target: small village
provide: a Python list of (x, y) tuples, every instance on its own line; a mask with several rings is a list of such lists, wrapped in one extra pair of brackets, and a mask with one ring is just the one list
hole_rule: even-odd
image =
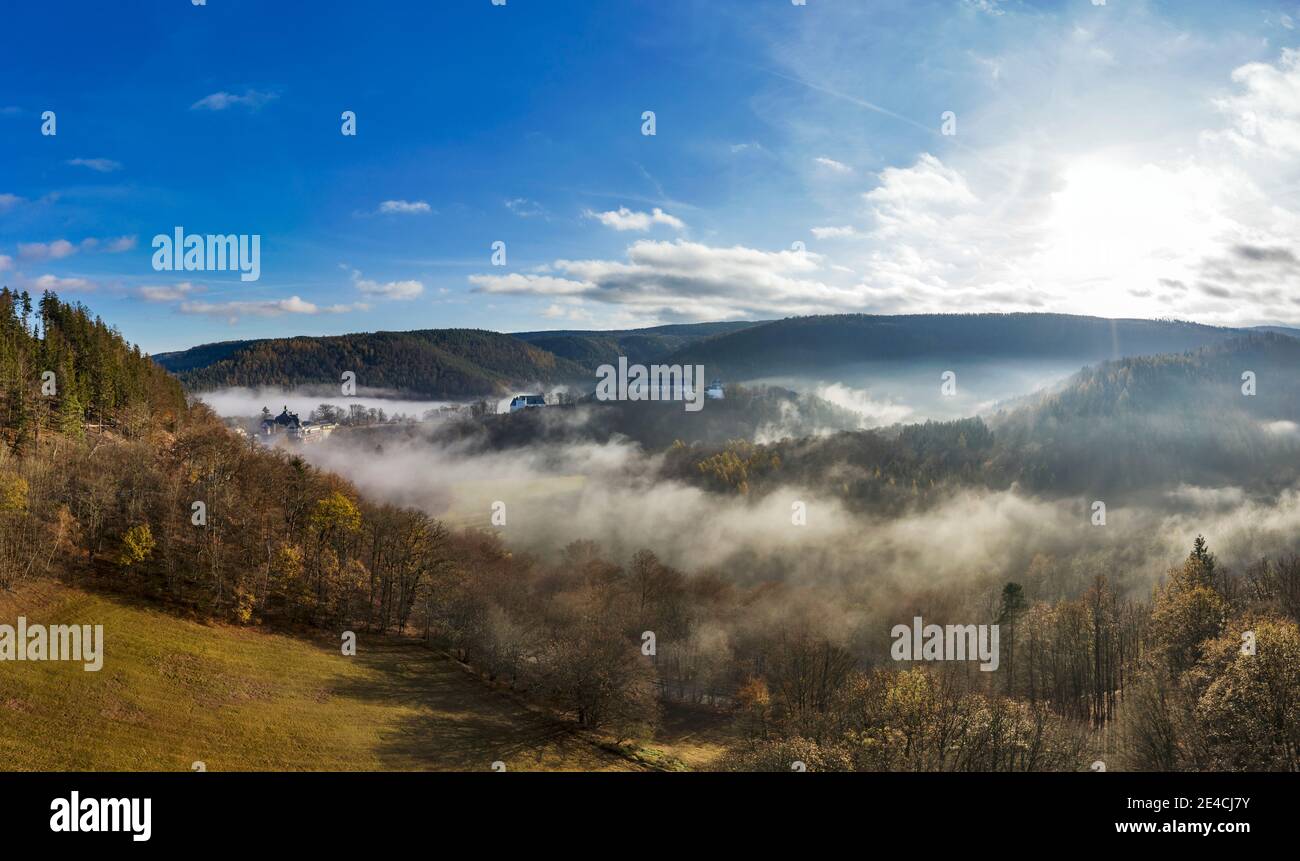
[[(234, 424), (231, 429), (237, 434), (266, 444), (291, 443), (311, 444), (322, 441), (342, 427), (439, 422), (458, 417), (479, 418), (497, 413), (501, 408), (491, 402), (483, 400), (464, 404), (446, 404), (425, 411), (419, 419), (402, 414), (387, 415), (383, 409), (368, 408), (358, 405), (348, 410), (324, 403), (304, 419), (284, 405), (277, 416), (265, 407), (255, 426), (245, 427)], [(504, 411), (510, 413), (546, 407), (573, 406), (574, 399), (566, 393), (556, 393), (549, 396), (539, 393), (515, 394)], [(713, 379), (705, 390), (706, 399), (722, 400), (725, 396), (722, 380)]]

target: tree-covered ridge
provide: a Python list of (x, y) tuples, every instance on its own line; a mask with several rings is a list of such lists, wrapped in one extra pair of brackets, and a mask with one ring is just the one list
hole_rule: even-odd
[(573, 360), (594, 374), (598, 365), (616, 362), (619, 356), (626, 356), (631, 363), (648, 364), (667, 360), (672, 353), (704, 340), (754, 327), (763, 324), (744, 321), (689, 324), (676, 324), (633, 330), (588, 331), (568, 330), (516, 333), (514, 337), (524, 340), (561, 357)]
[(788, 318), (717, 336), (682, 348), (672, 355), (671, 362), (702, 363), (712, 372), (733, 379), (788, 375), (864, 362), (930, 359), (953, 362), (976, 358), (1066, 358), (1092, 362), (1132, 355), (1177, 352), (1212, 344), (1239, 334), (1236, 330), (1175, 321), (1121, 320), (1058, 314), (1011, 313), (1007, 314), (941, 314), (884, 316), (853, 314)]
[[(1277, 334), (1251, 334), (1190, 352), (1124, 359), (1085, 369), (1058, 388), (993, 416), (852, 432), (759, 445), (744, 441), (676, 448), (664, 464), (667, 474), (718, 491), (761, 494), (784, 485), (823, 487), (858, 507), (890, 511), (942, 499), (952, 488), (964, 486), (1004, 489), (1016, 484), (1046, 495), (1176, 487), (1181, 484), (1234, 485), (1272, 493), (1300, 481), (1300, 340)], [(1242, 374), (1254, 373), (1255, 395), (1244, 394)]]
[[(558, 357), (574, 362), (590, 372), (594, 376), (596, 367), (616, 360), (621, 350), (619, 341), (613, 338), (597, 336), (584, 336), (563, 334), (548, 336), (544, 334), (528, 339), (529, 343)], [(632, 358), (628, 353), (630, 361), (644, 361), (645, 357)]]
[(479, 397), (526, 385), (590, 381), (601, 364), (616, 362), (621, 354), (638, 363), (654, 363), (690, 343), (756, 325), (746, 322), (672, 325), (635, 330), (601, 332), (573, 330), (539, 331), (506, 335), (480, 330), (428, 330), (219, 342), (158, 355), (155, 359), (194, 391), (234, 386), (335, 384), (343, 370), (354, 370), (362, 385), (439, 398)]
[(170, 423), (185, 411), (185, 401), (180, 385), (137, 347), (127, 344), (117, 332), (81, 305), (63, 303), (52, 293), (46, 291), (34, 308), (30, 295), (3, 288), (0, 292), (0, 423), (12, 443), (21, 445), (50, 428), (78, 434), (84, 422), (112, 425), (138, 420), (145, 414)]
[[(343, 372), (354, 371), (359, 386), (435, 398), (474, 397), (499, 394), (521, 385), (561, 383), (585, 379), (590, 376), (580, 365), (509, 336), (482, 330), (450, 329), (369, 333), (322, 337), (300, 337), (209, 345), (160, 357), (160, 363), (174, 370), (188, 389), (201, 391), (230, 386), (268, 386), (337, 385)], [(215, 360), (200, 366), (194, 357), (208, 355)]]
[(1231, 485), (1271, 490), (1292, 486), (1300, 477), (1300, 436), (1295, 423), (1300, 419), (1300, 340), (1276, 333), (1252, 334), (1193, 351), (1109, 362), (1082, 370), (1058, 391), (1046, 393), (992, 421), (1003, 455), (997, 470), (1017, 477), (1036, 489), (1065, 488), (1090, 489), (1129, 488), (1175, 484)]
[[(1137, 410), (1199, 416), (1208, 405), (1247, 412), (1260, 419), (1294, 419), (1300, 415), (1300, 340), (1281, 334), (1261, 333), (1247, 335), (1193, 351), (1129, 358), (1101, 363), (1081, 370), (1059, 390), (1044, 393), (1029, 400), (1032, 410), (1022, 410), (1019, 416), (1039, 424), (1073, 418), (1112, 416)], [(1243, 396), (1243, 373), (1252, 372), (1256, 377), (1255, 395)]]
[(1218, 343), (1241, 333), (1237, 330), (1174, 321), (1118, 320), (1067, 315), (1019, 314), (835, 315), (792, 318), (770, 322), (709, 323), (611, 331), (556, 330), (506, 335), (478, 330), (429, 330), (224, 342), (163, 354), (156, 359), (194, 391), (234, 386), (335, 384), (343, 370), (354, 370), (363, 385), (432, 397), (480, 397), (527, 384), (589, 382), (597, 367), (625, 355), (633, 363), (704, 364), (708, 376), (736, 380), (819, 372), (860, 362), (926, 360), (955, 362), (979, 358), (1065, 358), (1094, 362), (1125, 356), (1180, 352)]

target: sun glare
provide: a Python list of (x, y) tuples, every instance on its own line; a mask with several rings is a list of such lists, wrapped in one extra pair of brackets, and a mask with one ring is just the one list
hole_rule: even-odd
[(1043, 258), (1044, 278), (1065, 288), (1094, 314), (1149, 314), (1155, 310), (1146, 297), (1160, 279), (1185, 277), (1187, 268), (1214, 239), (1220, 228), (1215, 202), (1215, 183), (1196, 167), (1172, 169), (1149, 164), (1135, 165), (1090, 157), (1070, 164), (1062, 173), (1060, 190), (1052, 195)]

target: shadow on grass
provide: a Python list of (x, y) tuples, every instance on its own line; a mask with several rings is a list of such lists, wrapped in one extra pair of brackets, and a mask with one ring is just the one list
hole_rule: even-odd
[(416, 712), (382, 735), (378, 754), (388, 769), (490, 771), (493, 761), (503, 761), (509, 770), (635, 768), (632, 762), (595, 746), (578, 732), (527, 707), (471, 677), (451, 659), (413, 642), (374, 638), (358, 650), (357, 660), (372, 671), (365, 680), (348, 679), (332, 689), (331, 695), (368, 702), (406, 705)]

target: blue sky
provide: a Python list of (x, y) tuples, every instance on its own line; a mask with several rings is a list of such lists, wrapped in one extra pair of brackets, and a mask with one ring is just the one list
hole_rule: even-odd
[[(1300, 263), (1300, 8), (1295, 4), (970, 0), (883, 2), (756, 0), (556, 0), (266, 3), (241, 0), (50, 2), (7, 8), (0, 85), (0, 282), (85, 302), (150, 352), (238, 338), (453, 326), (499, 329), (592, 328), (856, 311), (874, 313), (1038, 310), (1191, 319), (1232, 324), (1300, 323)], [(181, 226), (197, 234), (259, 234), (261, 278), (243, 283), (236, 272), (155, 272), (151, 239)], [(342, 111), (357, 113), (357, 135), (340, 134)], [(492, 265), (492, 242), (505, 241), (507, 266)], [(55, 111), (57, 134), (41, 135), (42, 112)], [(655, 111), (656, 135), (642, 135), (642, 112)], [(944, 112), (955, 114), (955, 134), (943, 134)]]

